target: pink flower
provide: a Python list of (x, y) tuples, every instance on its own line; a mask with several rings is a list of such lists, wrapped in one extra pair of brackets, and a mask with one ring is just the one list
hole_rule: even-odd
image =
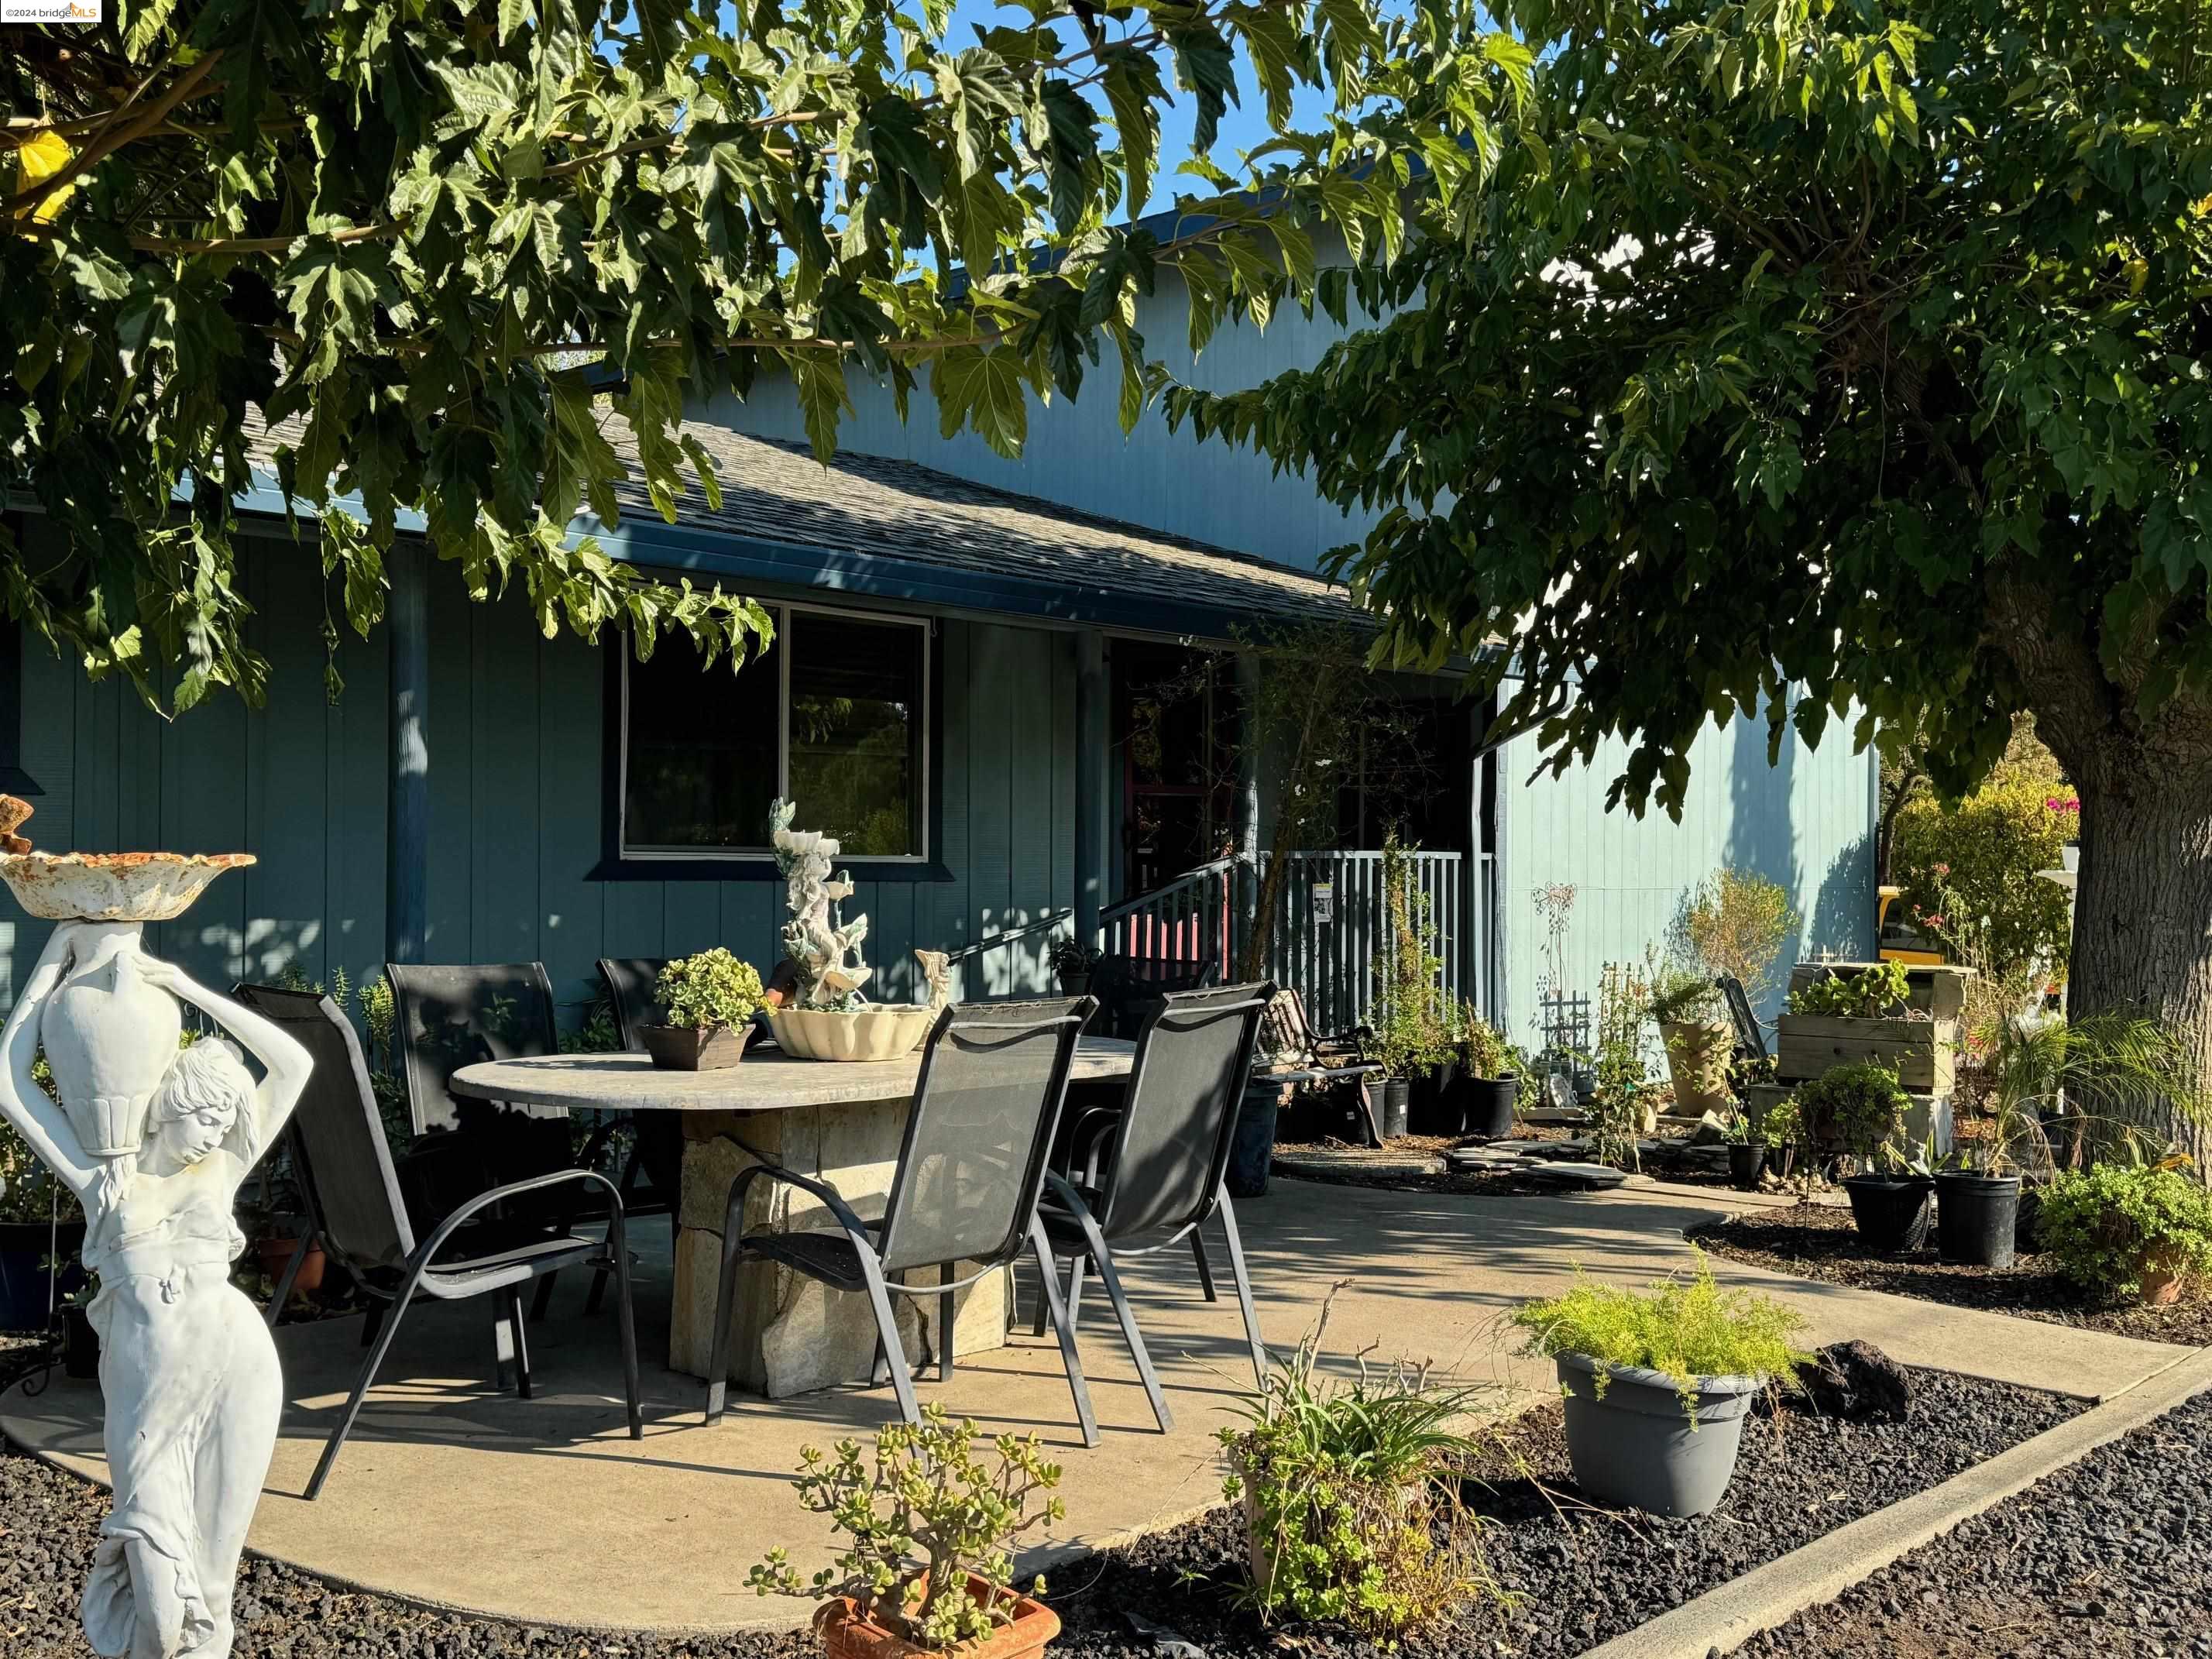
[(2046, 810), (2063, 814), (2078, 814), (2081, 809), (2079, 799), (2075, 798), (2049, 797), (2045, 802)]
[(1929, 915), (1922, 918), (1929, 927), (1939, 928), (1945, 925), (1945, 920), (1941, 915)]
[(1932, 866), (1934, 874), (1940, 878), (1947, 877), (1950, 872), (1949, 864), (1939, 862)]

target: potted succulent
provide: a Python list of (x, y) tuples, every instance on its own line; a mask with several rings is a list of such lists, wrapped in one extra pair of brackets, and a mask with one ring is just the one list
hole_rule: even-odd
[(1871, 1061), (1837, 1066), (1797, 1091), (1798, 1107), (1809, 1138), (1820, 1146), (1838, 1147), (1856, 1159), (1858, 1171), (1843, 1181), (1858, 1230), (1870, 1249), (1884, 1255), (1918, 1249), (1926, 1241), (1932, 1217), (1933, 1178), (1925, 1167), (1910, 1167), (1896, 1150), (1896, 1141), (1911, 1103), (1894, 1071)]
[(1528, 1302), (1515, 1311), (1512, 1322), (1528, 1334), (1523, 1352), (1554, 1359), (1563, 1390), (1565, 1437), (1577, 1483), (1600, 1502), (1680, 1517), (1705, 1514), (1719, 1504), (1735, 1469), (1744, 1416), (1754, 1395), (1768, 1385), (1795, 1389), (1796, 1364), (1810, 1357), (1790, 1345), (1802, 1318), (1771, 1297), (1719, 1288), (1701, 1251), (1692, 1275), (1656, 1281), (1643, 1291), (1599, 1285), (1577, 1272), (1575, 1285), (1561, 1296)]
[(640, 1032), (655, 1067), (690, 1071), (719, 1069), (736, 1065), (741, 1060), (755, 1013), (763, 1006), (763, 988), (757, 971), (722, 947), (667, 963), (656, 982), (656, 998), (667, 1023), (641, 1027)]
[(1653, 975), (1648, 1011), (1657, 1024), (1666, 1054), (1676, 1115), (1695, 1118), (1725, 1107), (1729, 1098), (1729, 1063), (1733, 1052), (1733, 1034), (1718, 988), (1710, 977), (1693, 969), (1678, 964), (1662, 968)]
[(1023, 1659), (1041, 1653), (1060, 1630), (1060, 1619), (1040, 1601), (1042, 1577), (1026, 1596), (1011, 1589), (1012, 1541), (1021, 1534), (1062, 1519), (1065, 1506), (1050, 1494), (1061, 1476), (1035, 1436), (996, 1437), (994, 1471), (978, 1451), (975, 1424), (951, 1422), (940, 1406), (931, 1405), (919, 1425), (896, 1424), (878, 1431), (872, 1461), (852, 1440), (839, 1443), (832, 1457), (805, 1447), (794, 1486), (805, 1509), (830, 1518), (833, 1530), (851, 1540), (832, 1565), (803, 1581), (779, 1547), (747, 1578), (759, 1595), (787, 1595), (817, 1601), (814, 1626), (828, 1659), (908, 1659), (958, 1650), (963, 1659)]
[(1098, 948), (1068, 936), (1053, 939), (1047, 951), (1048, 963), (1056, 975), (1061, 994), (1071, 997), (1086, 994), (1102, 955)]
[(2134, 1167), (2113, 1163), (2058, 1173), (2043, 1194), (2039, 1226), (2042, 1246), (2057, 1257), (2063, 1273), (2083, 1288), (2108, 1296), (2133, 1296), (2148, 1306), (2175, 1302), (2186, 1285), (2212, 1267), (2212, 1194), (2170, 1161)]
[(1727, 1147), (1731, 1185), (1741, 1191), (1757, 1191), (1766, 1164), (1767, 1147), (1763, 1139), (1755, 1138), (1747, 1118), (1740, 1113), (1732, 1117), (1725, 1130), (1724, 1143)]

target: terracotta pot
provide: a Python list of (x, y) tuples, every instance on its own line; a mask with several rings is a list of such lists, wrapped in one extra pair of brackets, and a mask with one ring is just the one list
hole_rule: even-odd
[(2147, 1256), (2138, 1271), (2140, 1304), (2148, 1306), (2166, 1306), (2177, 1302), (2186, 1282), (2186, 1269), (2180, 1266)]
[[(256, 1249), (263, 1273), (273, 1281), (281, 1278), (298, 1244), (295, 1238), (266, 1238), (257, 1242)], [(312, 1295), (322, 1286), (328, 1259), (320, 1244), (312, 1244), (302, 1261), (292, 1287), (295, 1292)]]
[(656, 1068), (684, 1071), (719, 1070), (735, 1066), (741, 1060), (752, 1027), (749, 1024), (742, 1030), (718, 1026), (705, 1029), (647, 1024), (637, 1029), (653, 1063)]
[[(861, 1616), (855, 1602), (841, 1597), (823, 1604), (814, 1621), (827, 1659), (933, 1659), (950, 1650), (923, 1648)], [(1030, 1659), (1042, 1653), (1062, 1627), (1058, 1615), (1039, 1601), (1016, 1595), (1014, 1620), (981, 1639), (962, 1644), (957, 1650), (960, 1659)], [(984, 1581), (970, 1577), (971, 1591), (980, 1598), (990, 1589)]]
[(1733, 1039), (1732, 1027), (1719, 1022), (1668, 1022), (1659, 1026), (1674, 1097), (1675, 1115), (1699, 1118), (1705, 1112), (1723, 1110), (1731, 1098), (1727, 1085), (1724, 1055)]

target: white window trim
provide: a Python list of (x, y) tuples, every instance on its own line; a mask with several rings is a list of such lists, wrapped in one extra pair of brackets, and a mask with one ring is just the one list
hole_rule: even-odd
[[(932, 862), (933, 669), (934, 625), (932, 618), (807, 604), (783, 604), (765, 606), (775, 615), (779, 645), (790, 639), (789, 619), (796, 613), (841, 617), (877, 624), (912, 627), (921, 632), (919, 778), (919, 852), (908, 854), (841, 854), (841, 861), (864, 866), (924, 866)], [(622, 664), (617, 792), (617, 853), (623, 861), (765, 864), (774, 861), (772, 850), (701, 848), (635, 847), (629, 842), (627, 822), (632, 655), (624, 640), (617, 642)], [(777, 723), (777, 797), (789, 798), (790, 675), (793, 653), (787, 647), (778, 652)]]

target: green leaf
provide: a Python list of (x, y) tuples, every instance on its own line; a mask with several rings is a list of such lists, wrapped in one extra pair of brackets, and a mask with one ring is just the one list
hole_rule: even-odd
[(941, 435), (951, 439), (965, 425), (976, 432), (994, 452), (1010, 459), (1018, 457), (1027, 435), (1027, 410), (1024, 370), (1016, 354), (1009, 349), (963, 347), (941, 353), (933, 370), (931, 386), (939, 407)]

